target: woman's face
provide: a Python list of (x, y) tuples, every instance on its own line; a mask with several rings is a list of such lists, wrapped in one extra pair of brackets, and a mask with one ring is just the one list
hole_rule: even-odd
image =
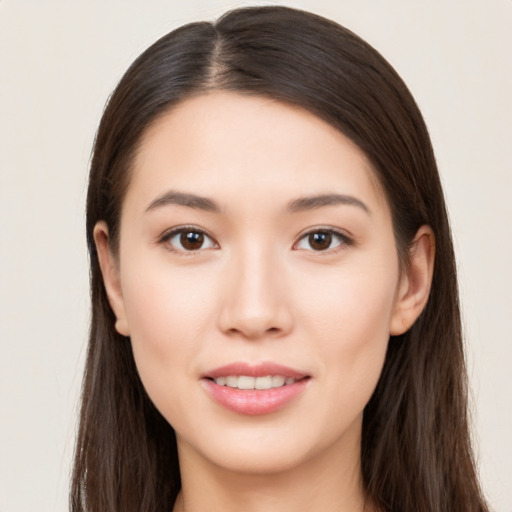
[(304, 462), (341, 453), (358, 461), (362, 414), (381, 373), (390, 332), (397, 319), (401, 281), (389, 207), (364, 154), (345, 136), (309, 112), (268, 99), (225, 92), (215, 92), (186, 100), (158, 120), (148, 129), (134, 163), (134, 171), (122, 209), (117, 273), (107, 281), (110, 300), (117, 316), (117, 330), (131, 338), (135, 360), (143, 383), (152, 401), (176, 431), (180, 456), (188, 454), (202, 461), (237, 471), (269, 472), (297, 466)]

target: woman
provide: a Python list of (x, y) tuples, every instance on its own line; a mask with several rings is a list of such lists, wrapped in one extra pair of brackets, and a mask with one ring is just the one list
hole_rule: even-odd
[(215, 22), (186, 25), (159, 40), (135, 61), (110, 98), (97, 134), (91, 168), (87, 207), (87, 232), (90, 251), (93, 310), (72, 492), (72, 508), (77, 511), (151, 511), (244, 510), (487, 511), (476, 477), (466, 418), (466, 386), (454, 257), (442, 191), (428, 134), (415, 102), (397, 74), (377, 52), (349, 31), (319, 16), (283, 7), (261, 7), (232, 11)]

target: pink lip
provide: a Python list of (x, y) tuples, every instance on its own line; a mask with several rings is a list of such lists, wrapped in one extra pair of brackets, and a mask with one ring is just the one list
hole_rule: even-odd
[[(294, 369), (273, 363), (264, 363), (256, 365), (250, 365), (246, 363), (237, 362), (208, 371), (202, 378), (202, 382), (209, 395), (218, 403), (229, 410), (240, 414), (251, 415), (258, 415), (272, 413), (285, 407), (304, 390), (309, 379), (308, 375)], [(217, 385), (212, 379), (223, 376), (239, 376), (244, 375), (256, 377), (271, 375), (280, 375), (286, 377), (291, 377), (298, 380), (293, 384), (265, 390), (243, 390)]]
[(229, 375), (234, 376), (246, 375), (247, 376), (257, 377), (271, 375), (280, 375), (286, 377), (291, 377), (297, 379), (302, 379), (308, 375), (299, 371), (279, 364), (268, 362), (261, 363), (254, 365), (242, 362), (236, 362), (216, 368), (205, 373), (202, 377), (209, 378), (216, 378)]

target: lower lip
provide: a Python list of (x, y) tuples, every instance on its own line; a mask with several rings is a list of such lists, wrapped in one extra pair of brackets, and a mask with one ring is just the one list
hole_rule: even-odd
[(217, 385), (214, 381), (204, 378), (203, 382), (206, 389), (212, 398), (221, 405), (229, 410), (240, 414), (251, 415), (257, 415), (268, 414), (279, 410), (283, 408), (287, 405), (303, 391), (309, 379), (302, 379), (292, 384), (264, 390), (239, 390), (241, 389)]

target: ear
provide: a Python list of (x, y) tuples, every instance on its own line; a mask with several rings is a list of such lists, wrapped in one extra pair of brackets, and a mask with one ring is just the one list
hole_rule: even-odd
[(391, 320), (390, 329), (390, 335), (401, 335), (409, 329), (422, 312), (428, 300), (432, 281), (435, 253), (435, 238), (431, 227), (425, 225), (419, 229), (409, 250), (409, 257), (408, 266), (404, 271), (400, 281), (395, 302), (395, 306)]
[(115, 327), (118, 333), (125, 336), (129, 336), (129, 332), (120, 280), (118, 263), (110, 248), (109, 242), (108, 227), (104, 221), (100, 221), (95, 225), (93, 234), (101, 271), (106, 292), (109, 303), (116, 317)]

